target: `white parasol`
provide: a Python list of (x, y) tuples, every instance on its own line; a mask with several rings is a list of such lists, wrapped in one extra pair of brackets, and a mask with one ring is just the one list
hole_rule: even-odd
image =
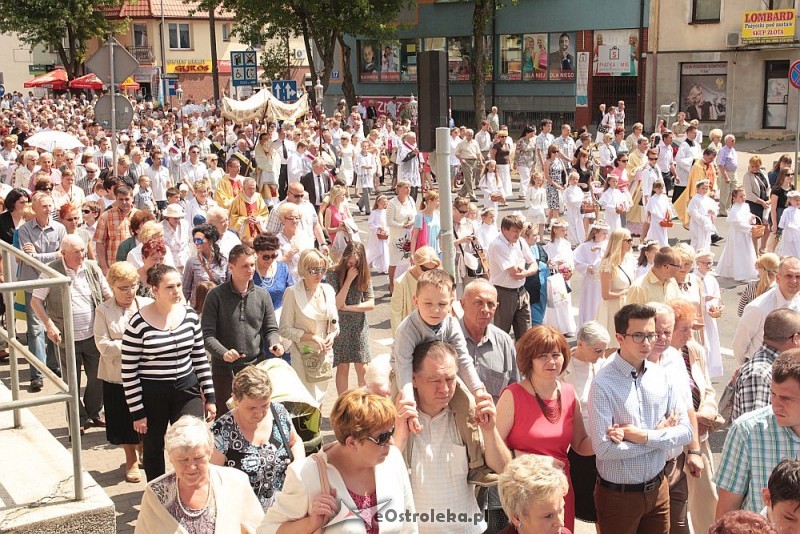
[(32, 147), (39, 148), (51, 152), (56, 148), (61, 148), (66, 150), (70, 150), (84, 146), (77, 137), (71, 134), (62, 131), (54, 130), (46, 130), (35, 134), (25, 140), (26, 144)]

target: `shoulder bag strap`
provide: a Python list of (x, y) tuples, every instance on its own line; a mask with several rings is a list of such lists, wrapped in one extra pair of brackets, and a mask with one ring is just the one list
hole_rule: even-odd
[(317, 464), (320, 480), (321, 489), (321, 493), (326, 494), (330, 494), (330, 486), (327, 473), (327, 465), (325, 461), (318, 452), (311, 456)]
[(294, 457), (289, 441), (283, 428), (281, 424), (281, 420), (277, 411), (274, 403), (270, 403), (271, 410), (273, 417), (274, 423), (277, 427), (282, 441), (287, 451), (290, 462), (294, 462)]

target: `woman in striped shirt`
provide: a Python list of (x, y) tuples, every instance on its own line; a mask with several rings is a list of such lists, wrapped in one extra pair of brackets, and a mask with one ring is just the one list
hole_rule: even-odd
[(143, 436), (144, 464), (147, 479), (151, 480), (165, 473), (164, 450), (164, 437), (168, 424), (176, 422), (182, 415), (206, 416), (207, 420), (213, 420), (216, 413), (215, 398), (210, 368), (205, 352), (200, 320), (195, 311), (184, 304), (181, 288), (181, 277), (176, 269), (162, 264), (149, 269), (147, 281), (153, 291), (155, 301), (141, 309), (132, 316), (123, 337), (121, 373), (126, 399), (132, 416), (134, 429)]

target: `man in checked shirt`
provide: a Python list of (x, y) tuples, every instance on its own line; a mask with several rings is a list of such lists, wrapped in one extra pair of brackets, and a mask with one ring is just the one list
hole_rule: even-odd
[(616, 335), (620, 348), (594, 378), (589, 395), (589, 433), (596, 455), (598, 479), (594, 495), (600, 531), (622, 534), (668, 534), (670, 530), (669, 484), (664, 474), (667, 456), (672, 449), (690, 444), (693, 430), (688, 418), (685, 403), (674, 390), (663, 369), (647, 359), (657, 338), (655, 323), (656, 310), (648, 306), (630, 304), (623, 307), (615, 316)]

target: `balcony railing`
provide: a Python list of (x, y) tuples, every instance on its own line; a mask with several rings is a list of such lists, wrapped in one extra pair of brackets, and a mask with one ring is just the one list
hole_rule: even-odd
[(133, 55), (135, 59), (141, 63), (151, 63), (154, 61), (154, 57), (153, 50), (152, 46), (131, 46), (126, 49)]

